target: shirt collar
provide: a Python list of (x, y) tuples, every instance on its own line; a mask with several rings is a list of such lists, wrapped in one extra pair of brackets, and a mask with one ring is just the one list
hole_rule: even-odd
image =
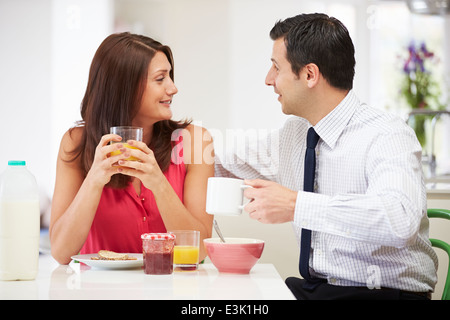
[(333, 149), (337, 141), (340, 136), (353, 115), (356, 109), (360, 104), (359, 100), (351, 89), (344, 99), (327, 115), (317, 123), (314, 127), (315, 130), (322, 140), (332, 149)]

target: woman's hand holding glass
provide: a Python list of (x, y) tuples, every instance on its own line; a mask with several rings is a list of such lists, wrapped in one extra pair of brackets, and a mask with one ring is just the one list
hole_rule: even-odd
[(165, 177), (157, 162), (153, 152), (144, 142), (132, 140), (126, 141), (130, 146), (135, 147), (126, 151), (129, 156), (138, 159), (137, 161), (125, 159), (121, 159), (117, 162), (119, 166), (116, 172), (120, 173), (138, 178), (147, 189), (154, 190), (159, 186)]
[[(122, 138), (115, 134), (105, 134), (101, 139), (96, 148), (94, 159), (91, 168), (88, 173), (87, 177), (102, 187), (110, 181), (112, 175), (117, 174), (119, 166), (118, 162), (123, 159), (130, 157), (129, 149), (124, 147), (121, 142)], [(118, 142), (120, 143), (111, 143), (109, 142)], [(110, 154), (115, 153), (115, 156)]]

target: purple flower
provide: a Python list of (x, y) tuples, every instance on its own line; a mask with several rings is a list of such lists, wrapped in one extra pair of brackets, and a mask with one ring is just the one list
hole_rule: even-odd
[(424, 42), (421, 43), (420, 47), (416, 47), (414, 41), (411, 41), (408, 47), (408, 51), (409, 55), (405, 62), (403, 67), (403, 71), (408, 74), (412, 72), (426, 72), (424, 64), (425, 59), (431, 58), (435, 55), (432, 52), (428, 51)]
[(425, 64), (434, 63), (434, 53), (428, 50), (424, 42), (419, 43), (418, 45), (411, 41), (407, 48), (407, 56), (403, 63), (404, 78), (402, 82), (401, 93), (409, 106), (413, 109), (427, 109), (435, 107), (441, 108), (442, 107), (437, 100), (437, 97), (429, 90), (430, 86), (438, 85), (432, 78), (431, 70), (426, 70)]
[(422, 42), (421, 46), (421, 50), (423, 53), (425, 58), (430, 58), (434, 56), (434, 53), (428, 51), (424, 42)]

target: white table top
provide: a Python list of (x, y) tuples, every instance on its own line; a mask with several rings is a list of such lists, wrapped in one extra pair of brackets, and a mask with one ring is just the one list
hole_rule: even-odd
[(207, 300), (289, 300), (295, 299), (272, 264), (256, 264), (248, 275), (242, 275), (221, 273), (211, 264), (200, 265), (199, 270), (194, 272), (175, 272), (170, 275), (146, 275), (142, 269), (118, 270), (108, 270), (92, 268), (82, 264), (72, 262), (68, 265), (59, 265), (50, 255), (41, 254), (39, 260), (39, 272), (37, 278), (32, 281), (0, 281), (0, 300), (7, 299), (118, 299), (142, 299)]

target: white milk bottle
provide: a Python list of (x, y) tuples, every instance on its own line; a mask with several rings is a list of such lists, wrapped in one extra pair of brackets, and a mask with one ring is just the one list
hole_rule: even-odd
[(0, 280), (31, 280), (35, 279), (38, 270), (40, 223), (39, 196), (37, 184), (35, 179), (31, 172), (27, 169), (25, 161), (9, 161), (7, 169), (0, 175)]

